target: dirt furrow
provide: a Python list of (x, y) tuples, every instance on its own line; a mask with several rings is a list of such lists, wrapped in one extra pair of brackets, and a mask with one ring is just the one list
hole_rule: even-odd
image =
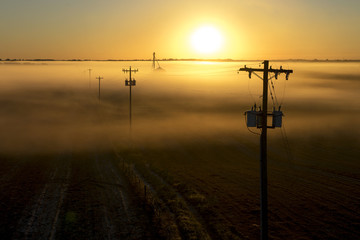
[(146, 221), (146, 217), (135, 201), (134, 196), (132, 196), (131, 191), (125, 179), (121, 174), (121, 173), (113, 163), (107, 156), (102, 156), (97, 162), (99, 173), (104, 181), (110, 183), (106, 189), (104, 189), (104, 201), (108, 203), (106, 205), (109, 210), (110, 219), (114, 222), (115, 228), (119, 233), (116, 235), (126, 239), (140, 239), (148, 235), (144, 231), (144, 221)]
[(108, 153), (94, 152), (96, 153), (78, 156), (74, 162), (74, 167), (67, 193), (60, 215), (60, 229), (57, 229), (56, 239), (140, 239), (152, 239), (152, 232), (149, 219), (145, 214), (140, 203), (138, 203), (127, 182), (121, 175), (114, 163), (112, 162), (113, 154)]
[(60, 194), (60, 200), (59, 200), (57, 208), (55, 217), (52, 224), (51, 231), (50, 235), (49, 240), (53, 240), (55, 237), (57, 223), (59, 218), (60, 212), (62, 206), (66, 191), (67, 191), (69, 176), (70, 178), (70, 168), (68, 168), (66, 176), (66, 182), (63, 183), (61, 187)]
[(68, 156), (58, 156), (57, 159), (50, 159), (47, 161), (52, 161), (52, 170), (50, 175), (44, 184), (42, 191), (39, 195), (34, 195), (33, 198), (25, 209), (23, 214), (18, 224), (16, 232), (14, 236), (15, 239), (53, 239), (55, 234), (57, 221), (64, 197), (66, 193), (67, 186), (67, 182), (69, 178), (70, 167), (69, 165)]
[[(33, 226), (34, 224), (35, 218), (38, 218), (38, 214), (40, 214), (41, 209), (43, 206), (44, 201), (46, 196), (48, 192), (49, 184), (51, 183), (46, 183), (44, 188), (37, 200), (36, 202), (31, 209), (32, 209), (30, 218), (27, 222), (26, 227), (24, 234), (25, 235), (25, 239), (27, 239), (30, 234), (33, 230)], [(51, 175), (50, 180), (50, 182), (52, 182), (55, 176), (57, 168)]]

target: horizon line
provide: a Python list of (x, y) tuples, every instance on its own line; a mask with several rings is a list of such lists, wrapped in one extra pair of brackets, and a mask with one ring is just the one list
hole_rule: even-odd
[[(296, 59), (292, 58), (284, 59), (238, 59), (224, 58), (212, 59), (192, 58), (164, 58), (160, 59), (156, 59), (156, 61), (198, 61), (221, 62), (255, 62), (267, 60), (275, 62), (288, 61), (293, 61), (316, 62), (359, 62), (360, 59), (318, 59), (316, 58), (312, 59), (300, 58)], [(0, 58), (0, 62), (29, 61), (153, 61), (153, 59), (86, 59), (88, 58), (82, 59), (63, 59), (41, 58), (14, 58), (12, 59), (8, 58), (4, 59)]]

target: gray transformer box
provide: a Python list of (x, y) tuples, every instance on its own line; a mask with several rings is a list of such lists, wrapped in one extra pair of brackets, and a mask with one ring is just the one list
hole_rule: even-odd
[(275, 127), (281, 127), (282, 125), (282, 117), (283, 115), (282, 111), (273, 111), (273, 117), (272, 126)]
[(257, 112), (255, 111), (246, 111), (246, 121), (247, 127), (257, 127)]
[[(262, 112), (260, 111), (256, 111), (250, 110), (252, 111), (247, 111), (245, 112), (246, 118), (246, 123), (247, 127), (254, 127), (261, 128), (262, 126)], [(269, 114), (267, 115), (272, 117), (272, 125), (267, 127), (272, 128), (278, 128), (282, 127), (282, 119), (283, 115), (282, 111), (274, 111), (271, 113), (267, 113)]]
[(134, 86), (136, 85), (136, 80), (125, 80), (125, 86), (131, 86), (129, 85)]

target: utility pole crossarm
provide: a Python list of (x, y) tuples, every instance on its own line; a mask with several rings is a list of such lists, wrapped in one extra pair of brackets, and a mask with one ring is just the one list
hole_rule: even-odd
[(245, 65), (244, 67), (239, 69), (238, 71), (245, 71), (249, 72), (256, 71), (264, 71), (264, 69), (256, 68), (249, 68)]
[[(283, 69), (281, 65), (280, 68), (281, 69), (272, 69), (272, 67), (271, 67), (268, 69), (267, 70), (268, 73), (274, 73), (275, 75), (275, 79), (277, 79), (278, 75), (282, 73), (285, 73), (286, 75), (286, 80), (288, 80), (289, 74), (294, 72), (292, 71), (294, 70)], [(239, 69), (238, 72), (242, 71), (249, 72), (249, 78), (251, 78), (252, 71), (253, 72), (262, 72), (266, 71), (262, 68), (249, 68), (245, 65), (244, 67)]]
[(130, 72), (138, 72), (138, 69), (133, 69), (129, 68), (131, 69), (123, 69), (121, 70), (125, 73)]

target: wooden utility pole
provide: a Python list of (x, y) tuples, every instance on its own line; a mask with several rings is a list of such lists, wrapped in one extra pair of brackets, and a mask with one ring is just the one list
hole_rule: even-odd
[(263, 80), (263, 100), (262, 107), (263, 105), (262, 117), (262, 129), (260, 139), (260, 146), (261, 150), (260, 155), (260, 169), (261, 181), (260, 185), (261, 191), (260, 189), (261, 204), (260, 202), (261, 208), (261, 239), (265, 240), (268, 239), (268, 215), (267, 182), (267, 116), (268, 94), (268, 61), (264, 61)]
[(99, 88), (98, 97), (100, 103), (100, 80), (104, 78), (102, 77), (98, 76), (100, 77), (95, 78), (99, 80)]
[(92, 69), (89, 68), (88, 70), (89, 72), (89, 88), (91, 88), (91, 73)]
[(289, 73), (293, 73), (293, 70), (286, 70), (281, 67), (279, 69), (275, 69), (269, 68), (269, 60), (263, 61), (264, 67), (263, 69), (251, 68), (247, 68), (246, 65), (242, 68), (239, 69), (239, 71), (244, 71), (249, 72), (249, 77), (250, 79), (253, 72), (263, 72), (263, 91), (262, 112), (255, 117), (259, 118), (259, 116), (261, 121), (256, 121), (261, 123), (256, 127), (261, 128), (260, 145), (260, 195), (261, 199), (260, 203), (261, 209), (261, 218), (260, 222), (261, 232), (261, 240), (268, 240), (268, 199), (267, 192), (268, 194), (267, 185), (267, 128), (274, 128), (274, 126), (267, 126), (267, 119), (268, 115), (267, 111), (268, 99), (268, 73), (274, 73), (277, 80), (278, 75), (282, 73), (286, 73), (286, 80), (288, 80)]
[(136, 86), (136, 81), (133, 77), (133, 80), (131, 76), (132, 71), (134, 73), (138, 72), (138, 69), (131, 69), (131, 65), (129, 68), (130, 69), (123, 69), (122, 71), (125, 73), (129, 72), (129, 80), (126, 79), (125, 82), (125, 86), (129, 86), (129, 121), (130, 131), (131, 133), (132, 119), (132, 101), (131, 90), (132, 86)]
[(152, 66), (154, 70), (155, 68), (155, 60), (156, 62), (155, 57), (155, 52), (153, 52), (153, 59)]

